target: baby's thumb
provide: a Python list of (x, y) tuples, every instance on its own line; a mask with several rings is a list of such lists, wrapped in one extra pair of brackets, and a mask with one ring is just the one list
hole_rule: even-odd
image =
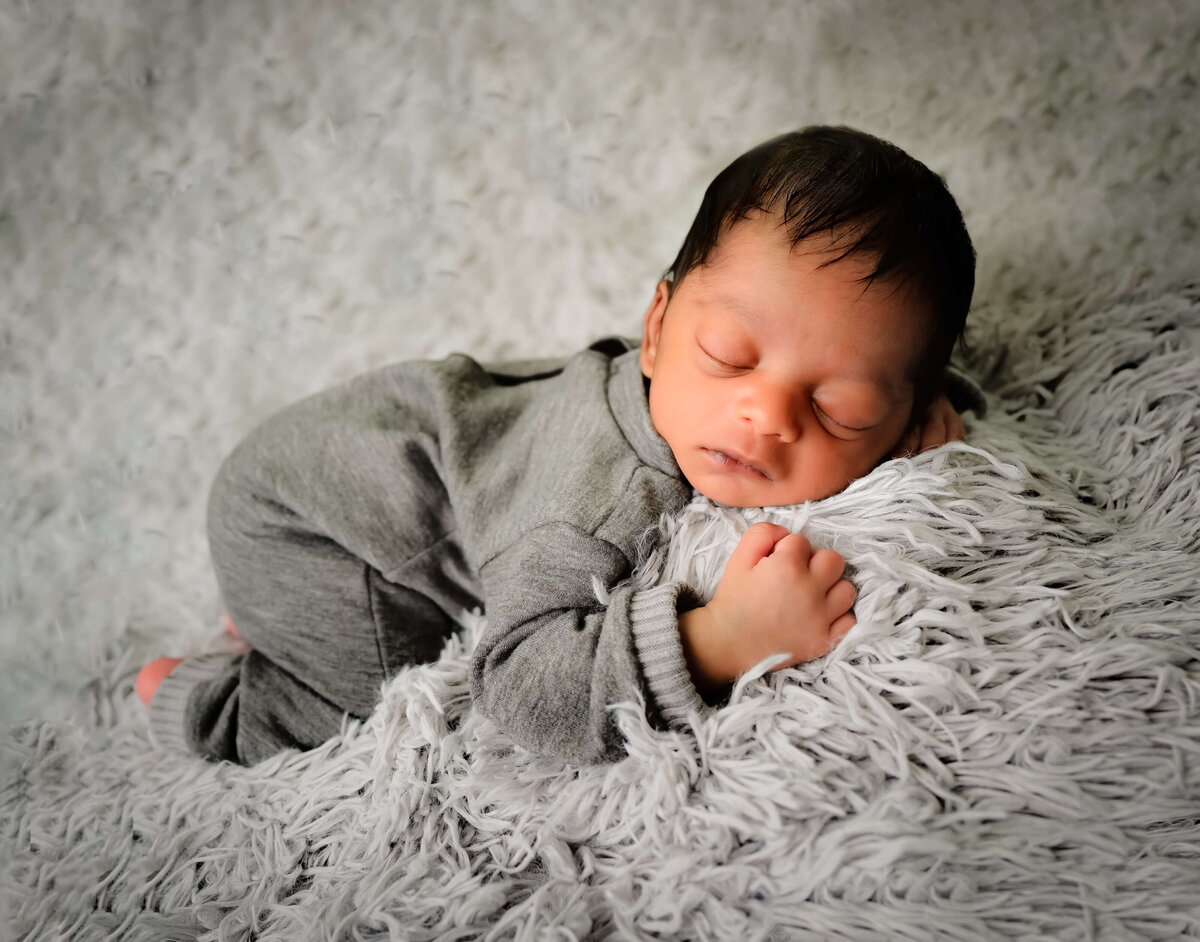
[(742, 536), (726, 564), (726, 569), (750, 570), (765, 557), (769, 556), (778, 542), (788, 535), (790, 531), (786, 527), (768, 522), (759, 522), (748, 528)]
[(892, 458), (908, 458), (915, 457), (919, 450), (921, 443), (922, 428), (917, 428), (909, 431), (901, 442), (893, 451), (891, 455)]

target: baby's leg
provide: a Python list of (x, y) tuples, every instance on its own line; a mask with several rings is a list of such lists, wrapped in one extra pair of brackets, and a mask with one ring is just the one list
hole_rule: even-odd
[(210, 549), (225, 605), (240, 637), (252, 648), (244, 655), (210, 655), (184, 661), (165, 678), (151, 705), (151, 724), (159, 741), (185, 746), (206, 756), (252, 764), (285, 748), (310, 748), (337, 734), (346, 715), (366, 718), (377, 702), (383, 682), (404, 665), (434, 660), (456, 624), (446, 612), (421, 591), (392, 582), (348, 549), (321, 535), (295, 512), (256, 493), (228, 469), (221, 470), (208, 504)]

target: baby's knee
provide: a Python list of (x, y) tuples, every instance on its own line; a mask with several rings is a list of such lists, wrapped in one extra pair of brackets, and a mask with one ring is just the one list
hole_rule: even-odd
[(277, 539), (284, 509), (264, 485), (264, 478), (249, 466), (240, 447), (222, 463), (209, 489), (206, 518), (207, 532), (212, 559), (218, 569), (241, 567), (260, 555), (262, 542)]

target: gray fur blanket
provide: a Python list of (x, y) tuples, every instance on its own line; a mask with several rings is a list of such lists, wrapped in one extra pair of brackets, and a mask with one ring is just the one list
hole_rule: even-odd
[[(19, 939), (1169, 939), (1200, 936), (1200, 294), (1196, 280), (1200, 9), (1189, 3), (736, 3), (200, 2), (191, 4), (12, 2), (0, 8), (0, 699), (4, 788), (0, 816), (0, 932)], [(974, 234), (981, 265), (964, 366), (985, 385), (989, 414), (968, 419), (967, 442), (884, 465), (837, 496), (800, 507), (736, 513), (699, 499), (671, 520), (634, 579), (684, 578), (709, 593), (742, 529), (770, 517), (845, 555), (859, 591), (856, 628), (829, 657), (793, 669), (744, 677), (728, 704), (671, 733), (652, 729), (639, 702), (617, 705), (629, 756), (613, 766), (574, 768), (524, 753), (471, 710), (466, 663), (483, 615), (469, 619), (438, 661), (395, 677), (374, 714), (320, 749), (241, 769), (155, 749), (131, 683), (146, 659), (220, 645), (220, 609), (202, 538), (205, 490), (221, 458), (249, 427), (282, 404), (387, 360), (466, 350), (486, 358), (567, 353), (601, 333), (632, 333), (712, 174), (747, 146), (787, 127), (844, 121), (893, 139), (946, 175)]]

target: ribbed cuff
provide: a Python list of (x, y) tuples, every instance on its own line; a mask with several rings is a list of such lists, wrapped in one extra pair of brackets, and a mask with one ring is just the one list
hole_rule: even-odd
[(192, 692), (198, 685), (214, 679), (224, 673), (234, 661), (240, 659), (241, 654), (213, 653), (186, 658), (161, 682), (149, 705), (149, 724), (152, 737), (156, 744), (164, 748), (186, 752), (195, 751), (188, 742), (185, 731), (185, 718), (187, 706)]
[(708, 708), (695, 686), (685, 661), (678, 625), (678, 613), (681, 602), (698, 602), (689, 588), (682, 583), (675, 582), (634, 593), (630, 603), (630, 617), (634, 639), (643, 672), (660, 715), (672, 727), (690, 726), (690, 716), (705, 712)]

